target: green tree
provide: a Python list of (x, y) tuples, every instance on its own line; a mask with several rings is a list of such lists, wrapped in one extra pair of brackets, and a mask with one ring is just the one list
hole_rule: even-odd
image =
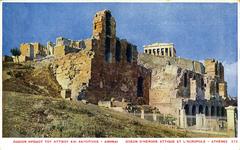
[(12, 55), (16, 57), (19, 64), (19, 56), (21, 55), (21, 51), (17, 48), (14, 48), (10, 50), (12, 54)]

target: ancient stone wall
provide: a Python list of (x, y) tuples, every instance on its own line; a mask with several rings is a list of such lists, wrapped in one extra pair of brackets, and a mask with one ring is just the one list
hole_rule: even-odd
[(219, 62), (213, 59), (208, 59), (204, 62), (206, 70), (205, 79), (206, 89), (205, 94), (207, 97), (205, 98), (209, 99), (212, 97), (218, 98), (219, 100), (219, 95), (222, 99), (226, 99), (227, 97), (227, 85), (224, 79), (224, 68), (221, 62)]
[(200, 74), (204, 74), (205, 70), (204, 65), (200, 62), (191, 60), (178, 57), (169, 57), (159, 56), (157, 57), (152, 55), (144, 54), (140, 54), (138, 57), (139, 63), (144, 65), (145, 67), (150, 69), (155, 68), (161, 68), (168, 64), (173, 65), (175, 65), (181, 68), (189, 70)]
[(112, 16), (110, 11), (105, 10), (97, 13), (94, 18), (93, 25), (93, 37), (97, 40), (93, 48), (94, 53), (95, 51), (94, 59), (92, 60), (91, 77), (88, 88), (87, 95), (92, 103), (96, 103), (100, 100), (109, 100), (112, 98), (121, 101), (123, 98), (136, 104), (137, 96), (138, 67), (137, 64), (137, 53), (136, 46), (130, 43), (125, 40), (121, 40), (116, 37), (116, 25), (115, 20)]
[(54, 55), (54, 50), (55, 44), (49, 41), (48, 43), (47, 41), (47, 55)]
[(25, 62), (31, 60), (30, 58), (26, 56), (20, 55), (19, 57), (13, 56), (12, 56), (14, 64), (15, 63), (20, 63)]
[(47, 48), (39, 43), (37, 42), (33, 43), (30, 43), (33, 45), (34, 51), (34, 58), (36, 58), (41, 57), (39, 58), (44, 57), (47, 55)]
[(153, 106), (157, 106), (158, 105), (174, 103), (178, 98), (191, 99), (195, 100), (198, 99), (204, 99), (204, 68), (202, 64), (198, 62), (184, 59), (176, 58), (178, 59), (167, 57), (157, 57), (151, 56), (144, 54), (139, 55), (139, 64), (151, 70), (152, 71), (151, 76), (151, 87), (149, 93), (149, 104)]
[(77, 49), (69, 46), (65, 46), (64, 45), (60, 46), (55, 46), (54, 49), (54, 56), (59, 57), (59, 56), (63, 56), (69, 53), (75, 53), (80, 51), (82, 49)]
[(82, 52), (75, 53), (71, 53), (57, 58), (53, 63), (52, 67), (55, 73), (56, 78), (58, 82), (61, 86), (63, 90), (71, 90), (71, 98), (75, 100), (79, 99), (78, 97), (84, 89), (88, 86), (90, 78), (91, 78), (91, 61), (93, 57), (93, 52), (89, 51), (80, 51)]
[[(122, 40), (116, 37), (116, 27), (115, 20), (111, 15), (111, 11), (106, 10), (99, 12), (95, 15), (93, 25), (93, 35), (91, 39), (79, 41), (78, 45), (81, 51), (75, 54), (68, 50), (73, 42), (62, 38), (57, 39), (55, 48), (54, 49), (54, 55), (58, 56), (53, 66), (54, 70), (56, 70), (56, 76), (57, 80), (63, 89), (71, 89), (71, 95), (72, 99), (80, 99), (87, 98), (92, 103), (96, 104), (100, 101), (108, 101), (112, 99), (120, 101), (124, 99), (129, 102), (138, 103), (138, 101), (144, 104), (148, 102), (148, 90), (150, 86), (150, 74), (147, 69), (138, 67), (137, 62), (137, 55), (138, 55), (136, 46), (130, 43), (126, 40)], [(63, 45), (65, 41), (69, 46)]]
[(223, 82), (219, 83), (218, 87), (219, 85), (219, 96), (220, 96), (224, 99), (228, 98), (227, 97), (227, 83), (226, 82)]
[(70, 46), (71, 42), (71, 40), (69, 39), (67, 39), (63, 37), (60, 37), (56, 38), (56, 46), (64, 46), (62, 45), (66, 46)]
[(156, 56), (151, 55), (147, 54), (140, 54), (138, 63), (151, 71), (151, 86), (149, 90), (149, 104), (153, 107), (157, 107), (161, 113), (170, 114), (176, 117), (180, 116), (181, 103), (186, 103), (186, 111), (187, 115), (204, 114), (214, 116), (220, 116), (224, 114), (224, 104), (222, 100), (227, 98), (226, 82), (224, 80), (224, 68), (220, 62), (210, 60), (205, 62), (205, 65), (207, 65), (206, 70), (202, 63), (181, 58), (176, 58)]
[(219, 83), (217, 79), (216, 78), (212, 78), (208, 76), (206, 76), (205, 79), (205, 86), (206, 84), (205, 89), (205, 98), (209, 100), (213, 98), (219, 98)]
[(54, 49), (54, 56), (59, 57), (60, 56), (64, 56), (65, 54), (65, 46), (60, 46), (62, 45), (58, 46), (55, 46)]
[[(129, 62), (125, 59), (124, 52), (126, 52), (127, 44), (125, 43), (126, 44), (121, 44), (121, 48), (120, 50), (123, 57), (121, 57), (119, 62), (116, 61), (108, 62), (104, 59), (104, 52), (99, 48), (95, 49), (95, 53), (94, 58), (92, 61), (92, 68), (91, 73), (92, 71), (91, 77), (88, 95), (91, 99), (96, 101), (92, 103), (96, 103), (99, 100), (103, 99), (104, 100), (109, 100), (113, 97), (117, 100), (122, 100), (120, 99), (124, 98), (128, 101), (132, 101), (136, 100), (137, 90), (137, 82), (138, 76), (137, 65), (136, 61)], [(110, 59), (115, 60), (114, 56)]]
[(138, 71), (137, 88), (137, 98), (138, 96), (137, 100), (138, 104), (149, 104), (150, 91), (151, 83), (151, 70), (145, 68), (140, 65), (138, 67)]
[(32, 60), (39, 57), (43, 57), (47, 55), (47, 50), (44, 46), (37, 42), (33, 43), (24, 43), (20, 45), (20, 49), (21, 53), (22, 56), (26, 56), (27, 57), (31, 59), (29, 60)]
[(218, 64), (218, 69), (219, 67), (218, 71), (219, 77), (220, 78), (219, 81), (221, 82), (225, 82), (224, 79), (224, 67), (220, 61)]
[[(91, 38), (83, 40), (76, 41), (68, 39), (62, 37), (58, 37), (56, 40), (57, 45), (53, 44), (54, 48), (49, 44), (48, 45), (48, 51), (52, 51), (52, 54), (55, 56), (60, 57), (58, 56), (63, 56), (69, 53), (79, 52), (81, 50), (92, 50), (93, 38)], [(54, 50), (51, 50), (52, 49)]]
[(82, 41), (80, 41), (79, 46), (80, 48), (87, 51), (92, 50), (96, 43), (96, 40), (95, 40), (91, 38), (87, 39), (86, 39)]
[(32, 44), (28, 43), (24, 43), (20, 45), (20, 47), (21, 55), (24, 56), (29, 57), (32, 61), (34, 58), (34, 48)]
[(206, 100), (202, 100), (196, 101), (190, 100), (182, 101), (182, 108), (184, 108), (186, 112), (186, 115), (204, 114), (207, 116), (225, 116), (226, 114), (223, 101), (220, 101), (215, 99), (215, 100), (210, 101)]
[(207, 76), (211, 76), (213, 78), (218, 78), (219, 81), (224, 82), (224, 68), (221, 62), (216, 61), (218, 60), (212, 59), (206, 59), (204, 63), (205, 67), (205, 71), (207, 75)]
[(108, 10), (102, 10), (104, 11), (97, 12), (93, 20), (93, 37), (98, 40), (98, 48), (97, 48), (100, 53), (97, 53), (97, 55), (102, 55), (105, 61), (106, 62), (110, 63), (114, 63), (115, 61), (115, 53), (114, 54), (116, 47), (116, 25), (114, 17), (112, 17), (111, 12)]

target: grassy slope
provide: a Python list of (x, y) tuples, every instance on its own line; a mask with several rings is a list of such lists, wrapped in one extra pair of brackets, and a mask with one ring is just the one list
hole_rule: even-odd
[(40, 95), (56, 97), (60, 97), (60, 92), (61, 88), (59, 84), (57, 82), (50, 69), (47, 65), (43, 67), (35, 69), (28, 64), (19, 65), (8, 63), (10, 64), (3, 64), (3, 70), (4, 74), (3, 75), (3, 79), (8, 73), (11, 78), (7, 77), (9, 78), (7, 80), (3, 80), (3, 91), (10, 91)]
[(3, 136), (6, 137), (184, 137), (186, 136), (185, 132), (181, 132), (170, 129), (167, 128), (158, 124), (152, 123), (130, 115), (113, 111), (90, 104), (84, 104), (80, 102), (72, 101), (68, 101), (60, 99), (43, 96), (26, 94), (14, 92), (3, 92)]

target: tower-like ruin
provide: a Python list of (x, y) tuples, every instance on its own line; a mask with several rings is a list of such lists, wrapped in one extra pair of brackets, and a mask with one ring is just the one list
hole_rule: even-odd
[(97, 12), (94, 18), (93, 23), (93, 38), (94, 38), (100, 41), (98, 44), (99, 44), (100, 51), (103, 51), (104, 56), (104, 60), (109, 63), (115, 62), (114, 61), (114, 59), (112, 59), (114, 56), (114, 52), (116, 48), (116, 25), (114, 17), (112, 17), (111, 12), (108, 10), (102, 10), (104, 11)]
[[(138, 53), (137, 51), (137, 47), (124, 39), (119, 39), (116, 35), (116, 23), (114, 18), (109, 10), (104, 10), (96, 13), (93, 20), (93, 33), (92, 37), (95, 42), (94, 54), (94, 58), (92, 61), (92, 70), (91, 68), (92, 76), (89, 85), (89, 92), (87, 93), (96, 99), (106, 99), (106, 95), (113, 98), (120, 100), (123, 98), (134, 103), (138, 103), (136, 100), (138, 96), (137, 91), (142, 91), (146, 91), (148, 85), (144, 86), (147, 82), (147, 80), (142, 81), (138, 82), (138, 76), (140, 79), (140, 73), (144, 70), (138, 69), (137, 62)], [(148, 92), (145, 93), (145, 95), (140, 93), (141, 97), (146, 96)], [(138, 83), (140, 84), (142, 88), (137, 87)], [(143, 76), (150, 76), (147, 73)]]
[(204, 63), (205, 67), (205, 80), (207, 83), (211, 83), (206, 87), (206, 98), (209, 99), (214, 96), (219, 96), (226, 100), (227, 96), (227, 84), (224, 79), (224, 68), (221, 62), (219, 62), (214, 59), (206, 59)]

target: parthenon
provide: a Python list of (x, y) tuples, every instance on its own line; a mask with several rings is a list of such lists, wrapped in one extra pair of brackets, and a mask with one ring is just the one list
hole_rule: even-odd
[(176, 57), (176, 51), (173, 43), (152, 43), (154, 44), (144, 46), (144, 53), (153, 55), (158, 56), (163, 56)]

